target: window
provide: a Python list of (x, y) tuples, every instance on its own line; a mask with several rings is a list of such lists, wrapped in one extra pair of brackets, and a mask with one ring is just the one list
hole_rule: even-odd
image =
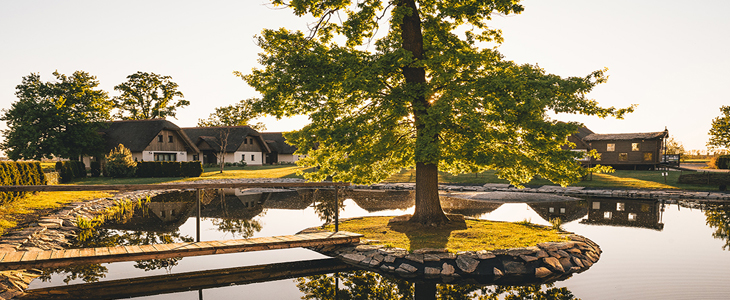
[(566, 212), (566, 208), (560, 208), (560, 212), (561, 214), (565, 214)]
[(178, 154), (174, 153), (156, 153), (154, 156), (155, 161), (177, 161), (176, 156)]
[(637, 214), (635, 213), (629, 213), (628, 216), (628, 220), (631, 221), (636, 221), (637, 219)]
[(199, 161), (199, 156), (197, 155), (193, 155), (192, 157), (193, 159), (191, 160), (195, 161)]
[(163, 142), (163, 136), (162, 135), (158, 135), (158, 140), (157, 138), (158, 142)]
[(595, 210), (599, 210), (600, 208), (600, 202), (593, 202), (592, 204), (592, 208)]
[(628, 154), (626, 153), (620, 153), (618, 159), (620, 161), (628, 161)]
[(652, 161), (653, 159), (653, 153), (651, 152), (644, 152), (643, 155), (643, 160), (646, 161)]
[(610, 143), (608, 144), (607, 145), (607, 152), (611, 152), (615, 151), (615, 144), (611, 143)]
[(255, 161), (255, 156), (253, 155), (251, 155), (251, 161)]
[(173, 137), (174, 136), (170, 135), (168, 137), (168, 143), (173, 143)]
[(625, 209), (625, 204), (623, 203), (617, 203), (617, 205), (616, 210), (619, 211), (624, 211)]
[(608, 211), (607, 211), (605, 212), (604, 213), (604, 219), (611, 219), (612, 217), (612, 212)]
[(550, 213), (554, 213), (554, 207), (549, 207), (549, 211)]
[(244, 142), (243, 140), (244, 144), (248, 144), (248, 138), (244, 138)]
[(639, 143), (634, 143), (630, 144), (632, 145), (632, 151), (640, 151), (640, 148)]

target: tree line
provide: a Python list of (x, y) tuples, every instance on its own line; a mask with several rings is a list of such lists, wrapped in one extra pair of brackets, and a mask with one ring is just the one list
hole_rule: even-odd
[[(16, 86), (15, 94), (18, 99), (7, 109), (3, 109), (0, 118), (8, 127), (1, 131), (5, 139), (0, 143), (0, 147), (11, 160), (25, 159), (32, 160), (56, 157), (74, 159), (87, 155), (94, 156), (103, 153), (104, 142), (98, 132), (106, 126), (107, 122), (114, 119), (135, 120), (175, 117), (178, 109), (190, 105), (190, 101), (186, 100), (177, 83), (173, 82), (171, 77), (150, 72), (137, 72), (128, 76), (126, 81), (115, 86), (114, 90), (120, 92), (118, 96), (110, 97), (108, 92), (98, 88), (99, 82), (96, 77), (84, 71), (77, 71), (69, 76), (53, 71), (54, 81), (43, 81), (38, 73), (33, 73), (22, 78), (22, 82)], [(233, 126), (246, 125), (254, 116), (248, 114), (247, 104), (250, 100), (242, 100), (238, 103), (218, 108), (206, 119), (199, 119), (198, 126)], [(264, 127), (259, 123), (258, 128)]]

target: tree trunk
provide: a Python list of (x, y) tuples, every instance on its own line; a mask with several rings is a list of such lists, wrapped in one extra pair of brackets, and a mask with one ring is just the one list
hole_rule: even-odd
[[(418, 95), (412, 101), (411, 105), (417, 130), (416, 157), (416, 206), (414, 214), (410, 221), (430, 225), (437, 225), (448, 221), (441, 207), (438, 192), (438, 166), (433, 162), (425, 161), (423, 145), (435, 146), (438, 142), (438, 132), (432, 128), (427, 128), (426, 122), (430, 105), (423, 91), (427, 83), (425, 69), (421, 67), (406, 67), (402, 70), (406, 83), (409, 88), (419, 91)], [(412, 53), (414, 59), (421, 60), (424, 56), (420, 17), (414, 0), (402, 0), (397, 3), (397, 7), (410, 7), (411, 13), (405, 16), (401, 25), (402, 39), (402, 48)], [(431, 151), (439, 148), (433, 147)]]

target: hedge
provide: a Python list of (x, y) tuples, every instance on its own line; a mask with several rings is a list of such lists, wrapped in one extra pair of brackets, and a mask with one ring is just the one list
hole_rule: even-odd
[[(0, 162), (0, 183), (3, 185), (45, 185), (47, 182), (39, 162)], [(0, 203), (9, 203), (14, 201), (23, 197), (28, 192), (0, 192)]]
[(198, 161), (192, 161), (190, 162), (138, 162), (136, 176), (141, 178), (156, 177), (199, 177), (203, 172), (202, 164)]
[(69, 182), (76, 178), (82, 178), (86, 177), (86, 168), (85, 164), (81, 161), (58, 161), (55, 166), (56, 171), (60, 174), (60, 181), (63, 183)]
[(730, 155), (722, 155), (717, 158), (716, 165), (718, 169), (730, 169)]
[(694, 172), (692, 173), (686, 173), (679, 176), (678, 183), (683, 184), (710, 185), (721, 186), (726, 186), (730, 185), (730, 173), (726, 172)]

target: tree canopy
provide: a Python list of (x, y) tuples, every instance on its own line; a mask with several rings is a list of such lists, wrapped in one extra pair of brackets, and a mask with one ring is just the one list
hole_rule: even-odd
[(206, 119), (198, 119), (198, 127), (230, 126), (249, 126), (254, 129), (259, 131), (267, 129), (264, 124), (260, 122), (251, 125), (251, 120), (259, 116), (253, 112), (252, 106), (252, 102), (257, 100), (255, 99), (246, 99), (240, 101), (237, 103), (232, 105), (215, 108), (215, 112), (210, 114), (210, 116)]
[(113, 98), (117, 110), (116, 118), (130, 120), (153, 119), (158, 118), (175, 117), (177, 109), (189, 105), (191, 102), (180, 98), (184, 97), (183, 93), (178, 90), (178, 84), (172, 81), (170, 76), (165, 76), (152, 73), (142, 72), (138, 72), (127, 77), (127, 81), (114, 87), (115, 90), (122, 94)]
[(82, 155), (97, 155), (101, 153), (103, 142), (97, 131), (106, 121), (110, 120), (110, 112), (113, 106), (106, 92), (96, 88), (99, 84), (95, 77), (83, 71), (76, 71), (70, 77), (57, 72), (53, 72), (56, 82), (42, 82), (39, 74), (33, 73), (22, 78), (22, 83), (15, 87), (18, 101), (12, 104), (10, 109), (4, 109), (0, 120), (6, 121), (7, 129), (2, 131), (5, 139), (0, 146), (6, 153), (10, 159), (33, 159), (50, 158), (54, 156), (65, 158), (77, 158)]
[(274, 0), (272, 4), (290, 7), (297, 16), (310, 15), (317, 19), (309, 33), (284, 29), (265, 29), (257, 40), (262, 50), (259, 60), (262, 67), (249, 74), (236, 73), (263, 95), (252, 104), (255, 110), (279, 117), (304, 114), (310, 116), (311, 124), (285, 137), (308, 157), (299, 161), (304, 165), (317, 166), (317, 171), (305, 174), (308, 179), (320, 181), (331, 175), (333, 180), (360, 183), (378, 182), (405, 168), (416, 168), (416, 209), (412, 220), (426, 224), (437, 224), (445, 221), (438, 197), (438, 170), (461, 173), (495, 169), (501, 177), (515, 184), (525, 183), (537, 175), (563, 185), (577, 181), (583, 172), (575, 159), (581, 154), (562, 150), (561, 146), (569, 143), (567, 138), (582, 125), (576, 122), (559, 122), (548, 117), (548, 112), (620, 117), (633, 109), (604, 108), (585, 96), (597, 85), (606, 81), (604, 70), (598, 70), (582, 77), (562, 77), (548, 73), (537, 65), (519, 64), (505, 60), (495, 48), (484, 47), (485, 43), (502, 41), (501, 32), (486, 26), (492, 15), (520, 13), (524, 8), (517, 1), (507, 0), (470, 1), (397, 0), (337, 1)]
[(713, 148), (730, 148), (730, 106), (722, 106), (720, 109), (722, 115), (713, 119), (710, 131), (709, 130), (710, 139), (706, 146)]

